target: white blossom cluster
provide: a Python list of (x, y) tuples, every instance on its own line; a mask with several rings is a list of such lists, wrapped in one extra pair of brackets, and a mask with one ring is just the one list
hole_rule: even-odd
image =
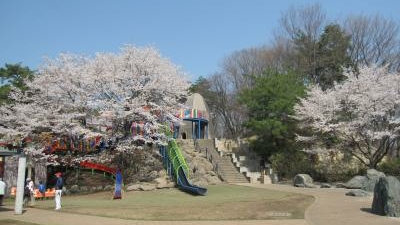
[[(28, 91), (24, 92), (13, 90), (10, 97), (15, 100), (15, 104), (0, 106), (0, 137), (4, 142), (19, 141), (26, 137), (37, 136), (42, 132), (51, 132), (56, 135), (65, 135), (91, 137), (102, 135), (84, 124), (84, 120), (96, 121), (100, 124), (111, 124), (116, 121), (126, 121), (149, 122), (144, 129), (148, 132), (157, 132), (158, 128), (165, 118), (172, 117), (180, 107), (179, 100), (186, 96), (189, 85), (186, 74), (178, 67), (165, 58), (163, 58), (157, 50), (151, 47), (140, 48), (133, 46), (124, 46), (119, 53), (99, 53), (92, 57), (69, 54), (62, 54), (54, 59), (47, 59), (32, 81), (27, 81)], [(32, 149), (25, 149), (29, 153), (36, 154)], [(141, 137), (132, 137), (136, 140)]]
[[(358, 74), (347, 70), (344, 74), (347, 78), (343, 83), (337, 84), (331, 89), (324, 91), (319, 86), (311, 86), (308, 93), (307, 97), (303, 98), (295, 107), (295, 118), (301, 121), (303, 126), (313, 129), (314, 134), (328, 134), (338, 142), (344, 150), (349, 150), (354, 156), (362, 161), (367, 165), (383, 157), (391, 148), (395, 147), (395, 140), (399, 138), (400, 128), (400, 74), (388, 71), (386, 67), (365, 66), (359, 69)], [(305, 137), (298, 137), (299, 140), (313, 140)]]

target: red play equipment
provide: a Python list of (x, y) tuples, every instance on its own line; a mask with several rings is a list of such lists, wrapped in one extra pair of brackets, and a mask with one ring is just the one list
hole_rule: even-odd
[(91, 169), (93, 169), (103, 171), (111, 174), (115, 176), (116, 172), (116, 170), (114, 169), (101, 164), (94, 163), (86, 161), (84, 161), (80, 163), (80, 166), (85, 167)]

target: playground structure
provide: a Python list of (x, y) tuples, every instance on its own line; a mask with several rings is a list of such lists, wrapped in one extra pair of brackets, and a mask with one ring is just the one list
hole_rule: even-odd
[[(82, 155), (98, 153), (109, 148), (114, 143), (101, 134), (91, 137), (86, 137), (83, 135), (71, 135), (67, 134), (58, 136), (50, 132), (44, 132), (30, 142), (35, 143), (41, 143), (43, 146), (43, 154), (58, 154), (63, 155), (67, 154)], [(164, 165), (169, 165), (170, 169), (168, 174), (175, 177), (177, 185), (182, 189), (194, 194), (203, 195), (207, 194), (207, 189), (192, 185), (189, 180), (189, 169), (175, 140), (170, 140), (168, 146), (168, 150), (162, 150), (163, 160), (168, 158), (168, 162)], [(182, 121), (191, 123), (190, 134), (186, 137), (196, 139), (208, 138), (208, 111), (204, 107), (196, 108), (197, 102), (191, 109), (183, 109), (178, 112), (176, 116)], [(147, 139), (154, 139), (158, 136), (152, 137), (154, 130), (149, 128), (152, 124), (144, 120), (139, 120), (135, 121), (129, 121), (125, 122), (124, 126), (115, 128), (116, 129), (122, 128), (125, 135), (131, 134), (132, 138), (140, 143), (142, 139), (144, 144)], [(116, 170), (107, 166), (88, 161), (84, 161), (78, 164), (81, 167), (94, 170), (102, 171), (116, 177)], [(179, 128), (181, 124), (170, 121), (165, 121), (173, 132), (175, 138), (179, 137)], [(36, 173), (34, 174), (36, 180), (47, 180), (46, 175), (42, 178), (41, 176), (36, 177)], [(36, 171), (36, 166), (32, 167), (31, 164), (28, 170), (28, 175), (32, 168)], [(193, 101), (197, 101), (195, 97)], [(172, 172), (171, 168), (175, 168)], [(14, 154), (18, 152), (11, 152)], [(145, 110), (151, 110), (146, 108)]]
[(83, 167), (96, 170), (102, 171), (110, 174), (114, 176), (115, 176), (116, 172), (116, 170), (110, 167), (100, 164), (90, 162), (86, 161), (84, 161), (80, 163), (80, 166)]
[[(192, 108), (190, 109), (185, 109), (187, 110), (181, 109), (181, 110), (178, 115), (178, 117), (188, 124), (190, 123), (190, 131), (192, 132), (187, 132), (192, 135), (190, 136), (194, 139), (208, 139), (209, 128), (208, 123), (208, 115), (206, 111), (199, 110), (199, 109)], [(173, 135), (176, 139), (179, 135)], [(184, 139), (190, 135), (186, 135), (186, 137), (181, 137)], [(179, 131), (179, 129), (174, 129), (174, 131)]]
[(204, 98), (198, 93), (194, 93), (193, 95), (189, 96), (185, 104), (187, 108), (183, 108), (178, 111), (176, 117), (182, 119), (182, 121), (179, 125), (179, 129), (174, 129), (179, 132), (174, 138), (191, 139), (206, 139), (213, 138), (210, 127), (213, 125), (208, 123), (210, 117), (209, 110)]
[(207, 189), (202, 187), (196, 186), (191, 184), (188, 179), (189, 175), (189, 168), (184, 158), (180, 149), (176, 143), (176, 142), (173, 138), (167, 146), (159, 146), (159, 151), (162, 156), (163, 164), (167, 171), (167, 174), (171, 177), (175, 177), (178, 187), (182, 190), (191, 194), (198, 195), (203, 195), (203, 196), (207, 194)]

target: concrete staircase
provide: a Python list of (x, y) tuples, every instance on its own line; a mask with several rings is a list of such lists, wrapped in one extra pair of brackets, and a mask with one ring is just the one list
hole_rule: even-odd
[(213, 164), (214, 168), (221, 178), (225, 181), (229, 183), (249, 183), (246, 177), (241, 173), (237, 169), (232, 162), (232, 158), (228, 155), (224, 156), (220, 156), (220, 155), (215, 148), (214, 139), (200, 139), (196, 141), (198, 142), (197, 150), (205, 153), (207, 159)]

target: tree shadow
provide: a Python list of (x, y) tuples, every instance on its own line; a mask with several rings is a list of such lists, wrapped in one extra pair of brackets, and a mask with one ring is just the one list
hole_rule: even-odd
[(360, 210), (367, 213), (375, 215), (379, 215), (381, 214), (374, 213), (372, 210), (372, 208), (361, 208)]
[(7, 208), (0, 206), (0, 212), (13, 211), (13, 209), (9, 208)]
[[(0, 207), (0, 212), (8, 212), (16, 210), (12, 207), (2, 206), (1, 206)], [(22, 212), (23, 215), (27, 210), (28, 209), (23, 209)]]

